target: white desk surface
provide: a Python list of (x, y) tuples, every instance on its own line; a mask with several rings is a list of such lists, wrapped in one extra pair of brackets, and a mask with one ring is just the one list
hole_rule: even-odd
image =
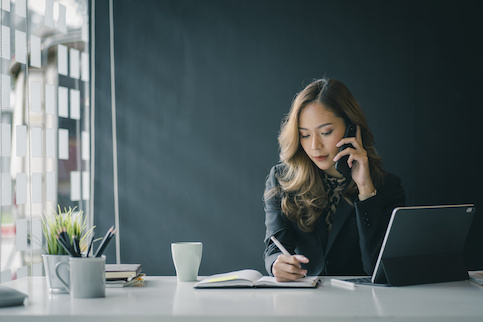
[(99, 299), (71, 299), (69, 294), (48, 295), (45, 277), (27, 277), (2, 284), (29, 294), (28, 305), (8, 308), (0, 308), (0, 322), (21, 321), (78, 321), (87, 322), (101, 321), (105, 322), (142, 321), (280, 321), (375, 321), (483, 321), (483, 287), (467, 281), (390, 288), (384, 287), (358, 286), (353, 290), (331, 286), (327, 278), (323, 278), (323, 285), (315, 289), (193, 289), (193, 283), (177, 283), (176, 277), (146, 277), (144, 287), (110, 288), (106, 289), (106, 297)]

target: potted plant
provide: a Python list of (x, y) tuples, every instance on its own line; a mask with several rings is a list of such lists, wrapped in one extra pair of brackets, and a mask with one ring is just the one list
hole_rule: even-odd
[[(50, 293), (66, 293), (67, 291), (62, 283), (58, 279), (55, 273), (56, 263), (63, 262), (68, 262), (70, 256), (58, 241), (59, 233), (65, 231), (71, 244), (73, 236), (77, 237), (79, 241), (81, 251), (87, 248), (87, 239), (92, 233), (94, 226), (87, 231), (87, 220), (82, 211), (75, 212), (76, 207), (67, 209), (65, 207), (63, 213), (60, 206), (58, 206), (58, 212), (53, 211), (50, 215), (45, 215), (41, 217), (42, 226), (42, 230), (45, 240), (45, 245), (42, 243), (45, 252), (42, 256), (49, 289)], [(65, 280), (69, 281), (68, 270), (60, 270), (59, 272)]]

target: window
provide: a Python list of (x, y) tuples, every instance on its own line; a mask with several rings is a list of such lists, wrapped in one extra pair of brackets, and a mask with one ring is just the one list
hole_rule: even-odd
[(1, 187), (0, 200), (0, 262), (1, 282), (25, 276), (43, 275), (42, 255), (43, 251), (40, 215), (56, 211), (58, 204), (62, 208), (75, 207), (90, 217), (90, 102), (89, 25), (88, 0), (0, 0), (1, 9), (0, 56), (0, 90), (1, 113), (0, 150)]

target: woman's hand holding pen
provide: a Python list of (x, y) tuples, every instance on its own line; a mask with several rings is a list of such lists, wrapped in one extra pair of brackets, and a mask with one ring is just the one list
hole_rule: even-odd
[(271, 236), (270, 238), (275, 245), (281, 250), (283, 254), (279, 255), (276, 260), (272, 266), (272, 273), (278, 282), (294, 281), (302, 277), (306, 276), (307, 271), (301, 268), (301, 263), (308, 263), (309, 261), (305, 256), (301, 255), (291, 255), (280, 242), (275, 236)]
[(294, 281), (307, 275), (307, 271), (301, 268), (301, 263), (308, 263), (309, 261), (305, 256), (301, 255), (289, 255), (281, 254), (274, 263), (272, 267), (272, 273), (278, 282)]
[(370, 174), (369, 161), (367, 155), (367, 151), (364, 149), (362, 140), (361, 129), (358, 124), (356, 133), (356, 137), (352, 137), (342, 138), (337, 144), (338, 148), (345, 144), (352, 144), (353, 147), (347, 148), (337, 154), (333, 160), (335, 162), (345, 155), (349, 155), (348, 162), (349, 167), (352, 169), (352, 178), (357, 185), (359, 190), (359, 194), (371, 194), (375, 189)]

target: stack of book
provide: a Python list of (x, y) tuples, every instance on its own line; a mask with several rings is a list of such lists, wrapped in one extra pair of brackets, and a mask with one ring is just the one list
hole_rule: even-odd
[(105, 272), (106, 280), (106, 287), (122, 287), (139, 285), (143, 283), (143, 278), (146, 274), (141, 273), (142, 269), (142, 264), (106, 264), (106, 274)]
[(482, 285), (483, 285), (483, 270), (480, 270), (476, 271), (469, 271), (468, 274), (469, 272), (470, 281), (471, 281), (477, 284)]

